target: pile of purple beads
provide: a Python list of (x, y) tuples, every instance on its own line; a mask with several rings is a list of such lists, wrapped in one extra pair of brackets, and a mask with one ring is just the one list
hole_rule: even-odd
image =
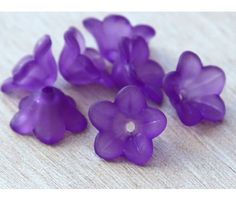
[(151, 107), (147, 104), (147, 99), (159, 105), (163, 102), (163, 90), (168, 97), (182, 123), (188, 126), (192, 126), (206, 120), (216, 122), (222, 121), (225, 114), (225, 105), (220, 96), (225, 84), (225, 74), (220, 68), (212, 65), (204, 66), (198, 56), (193, 52), (185, 51), (180, 57), (175, 71), (165, 74), (163, 69), (159, 63), (150, 58), (149, 40), (155, 36), (155, 30), (149, 25), (139, 25), (133, 26), (124, 16), (112, 15), (106, 17), (101, 21), (95, 18), (88, 18), (83, 21), (84, 26), (94, 37), (98, 46), (98, 50), (86, 46), (84, 36), (74, 27), (69, 28), (64, 35), (65, 42), (57, 65), (51, 49), (52, 44), (50, 36), (46, 35), (36, 44), (33, 54), (26, 56), (17, 63), (12, 73), (12, 77), (8, 78), (3, 84), (1, 89), (5, 94), (27, 92), (28, 96), (24, 97), (19, 104), (19, 111), (13, 118), (10, 125), (13, 130), (22, 135), (34, 135), (43, 143), (51, 145), (60, 142), (65, 136), (66, 131), (73, 133), (79, 133), (87, 129), (87, 120), (78, 109), (74, 99), (53, 86), (57, 78), (58, 67), (63, 78), (73, 85), (78, 86), (92, 84), (99, 84), (105, 87), (119, 90), (113, 102), (105, 100), (96, 103), (90, 107), (88, 114), (90, 121), (98, 131), (94, 145), (96, 154), (106, 160), (113, 160), (121, 156), (138, 165), (146, 165), (153, 153), (153, 144), (152, 139), (160, 135), (166, 127), (167, 123), (166, 117), (159, 109)]

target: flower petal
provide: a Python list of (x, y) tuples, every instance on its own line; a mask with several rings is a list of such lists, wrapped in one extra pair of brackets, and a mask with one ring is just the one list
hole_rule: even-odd
[(26, 102), (27, 99), (23, 99), (23, 101), (21, 101), (20, 106), (22, 108), (13, 118), (10, 123), (10, 127), (16, 132), (23, 135), (32, 135), (37, 120), (37, 116), (35, 115), (37, 112), (37, 107), (35, 103), (33, 102), (27, 101), (27, 107), (23, 107), (23, 106)]
[(183, 123), (188, 126), (192, 126), (198, 124), (202, 119), (202, 118), (201, 114), (199, 110), (193, 102), (182, 102), (178, 105), (176, 105), (176, 109), (179, 117), (182, 122)]
[(145, 40), (141, 37), (137, 37), (133, 39), (127, 38), (129, 37), (124, 37), (123, 39), (122, 37), (120, 44), (119, 43), (120, 61), (122, 62), (137, 65), (143, 65), (148, 59), (150, 54), (148, 45)]
[(32, 100), (32, 96), (27, 96), (23, 98), (22, 99), (19, 104), (19, 109), (23, 109), (29, 105), (30, 105)]
[(54, 144), (58, 142), (64, 138), (65, 129), (65, 125), (62, 117), (58, 109), (58, 105), (48, 103), (42, 104), (39, 108), (38, 118), (39, 116), (34, 132), (35, 132), (35, 136), (41, 141), (46, 144)]
[(41, 78), (44, 82), (44, 85), (41, 87), (43, 87), (47, 85), (53, 85), (57, 78), (57, 63), (52, 53), (52, 48), (51, 50), (52, 44), (52, 43), (51, 39), (49, 35), (44, 35), (46, 36), (42, 37), (36, 45), (35, 49), (34, 50), (34, 54), (35, 60), (38, 65), (39, 70), (38, 74), (36, 71), (35, 77), (39, 79)]
[(121, 140), (116, 138), (111, 134), (113, 133), (106, 134), (108, 133), (99, 133), (96, 137), (94, 145), (95, 151), (97, 155), (106, 160), (112, 160), (122, 155), (122, 151), (124, 146), (124, 141)]
[(223, 120), (223, 119), (225, 115), (225, 105), (223, 101), (220, 97), (221, 96), (215, 95), (210, 95), (212, 96), (207, 96), (196, 99), (195, 100), (199, 105), (198, 107), (201, 114), (205, 119), (212, 121), (218, 121)]
[(131, 86), (127, 86), (121, 89), (118, 93), (115, 100), (115, 103), (119, 108), (121, 112), (129, 116), (132, 116), (137, 114), (141, 112), (146, 106), (146, 101), (144, 95), (140, 89), (138, 87), (130, 85)]
[(200, 97), (208, 95), (212, 95), (216, 94), (217, 95), (221, 93), (224, 87), (225, 81), (225, 75), (223, 71), (219, 68), (214, 66), (208, 66), (203, 68), (201, 74), (189, 85), (188, 90), (188, 97), (191, 98)]
[(116, 138), (123, 139), (127, 137), (127, 134), (126, 125), (128, 121), (126, 115), (125, 115), (120, 112), (118, 112), (114, 117), (112, 124), (110, 125), (110, 129), (113, 133), (113, 134)]
[(88, 31), (94, 36), (97, 41), (98, 42), (101, 38), (103, 34), (102, 26), (102, 22), (99, 20), (95, 18), (88, 18), (84, 20), (83, 23), (83, 24)]
[(138, 135), (129, 137), (126, 142), (124, 150), (124, 156), (130, 161), (138, 165), (145, 165), (150, 159), (153, 153), (153, 145), (152, 140), (147, 138), (146, 136), (139, 134)]
[(143, 37), (146, 41), (150, 40), (151, 38), (155, 36), (155, 34), (156, 34), (154, 29), (150, 26), (146, 25), (136, 25), (138, 26), (134, 26), (133, 29), (133, 33), (134, 35)]
[(81, 132), (87, 128), (87, 121), (85, 117), (78, 111), (76, 109), (70, 108), (70, 109), (68, 108), (65, 112), (64, 110), (65, 125), (67, 130), (71, 131), (73, 133), (77, 133)]
[(118, 48), (118, 44), (122, 38), (130, 35), (131, 33), (131, 25), (129, 21), (124, 17), (119, 15), (110, 15), (105, 18), (103, 22), (103, 28), (105, 36), (107, 36), (106, 40), (105, 38), (108, 47), (112, 49), (116, 49)]
[(117, 110), (116, 106), (112, 103), (108, 101), (102, 101), (97, 103), (96, 103), (90, 107), (89, 112), (89, 116), (90, 120), (95, 127), (99, 130), (104, 131), (110, 131), (110, 128), (113, 120), (118, 111)]
[(98, 51), (96, 49), (90, 48), (86, 48), (84, 54), (85, 55), (91, 60), (97, 69), (102, 71), (106, 70), (106, 66), (105, 61)]
[(76, 85), (81, 85), (90, 84), (95, 82), (100, 78), (100, 74), (93, 64), (90, 59), (85, 56), (81, 55), (79, 55), (76, 59), (74, 63), (67, 67), (67, 69), (64, 69), (61, 71), (65, 79), (69, 82)]
[(129, 63), (130, 63), (131, 53), (131, 52), (133, 49), (132, 41), (131, 39), (127, 37), (123, 37), (120, 42), (119, 45), (119, 50), (118, 48), (119, 53), (119, 57), (120, 56), (118, 61), (117, 62), (126, 64)]
[(161, 89), (157, 87), (155, 88), (151, 86), (145, 86), (143, 89), (145, 95), (155, 103), (160, 104), (163, 102), (163, 97), (164, 99), (163, 93)]
[(87, 125), (87, 121), (85, 117), (77, 110), (76, 105), (74, 100), (68, 96), (66, 96), (65, 101), (65, 107), (62, 108), (62, 116), (64, 117), (66, 129), (72, 132), (73, 133), (78, 133), (86, 129)]
[[(62, 72), (63, 72), (72, 65), (75, 61), (78, 55), (80, 55), (81, 51), (84, 47), (83, 46), (85, 42), (84, 41), (83, 37), (77, 29), (73, 27), (70, 28), (70, 29), (65, 32), (64, 37), (65, 43), (62, 51), (60, 55), (59, 63), (59, 67)], [(77, 36), (78, 34), (78, 38)], [(81, 46), (80, 44), (81, 42)]]
[(139, 131), (141, 133), (145, 135), (149, 138), (151, 139), (158, 136), (158, 135), (162, 133), (162, 131), (166, 128), (167, 122), (167, 120), (165, 116), (160, 110), (152, 108), (148, 108), (144, 110), (143, 110), (138, 117), (138, 120), (140, 124)]
[(37, 43), (34, 48), (35, 57), (43, 55), (48, 52), (48, 49), (49, 51), (52, 45), (52, 42), (50, 36), (48, 35), (44, 35)]
[(65, 43), (69, 46), (71, 46), (71, 48), (77, 48), (75, 49), (79, 48), (79, 49), (82, 54), (85, 50), (85, 40), (82, 34), (78, 29), (74, 27), (70, 27), (65, 33), (64, 35)]
[(28, 63), (34, 60), (34, 57), (31, 55), (27, 55), (21, 59), (14, 67), (12, 71), (12, 74), (15, 75), (21, 72), (23, 66)]
[(160, 65), (160, 64), (152, 60), (149, 60), (144, 63), (146, 64), (136, 66), (136, 72), (138, 77), (144, 84), (149, 85), (153, 87), (161, 87), (162, 85), (163, 79), (165, 74), (163, 69)]
[(135, 65), (143, 65), (148, 59), (150, 55), (149, 48), (147, 43), (142, 37), (138, 37), (132, 40), (133, 45), (132, 43), (132, 48), (130, 58), (131, 61), (129, 61)]
[(121, 63), (122, 64), (115, 64), (112, 69), (112, 76), (115, 83), (118, 87), (119, 88), (123, 87), (127, 85), (132, 84), (132, 80), (131, 79), (130, 74), (129, 70), (130, 71), (129, 67)]
[(111, 73), (108, 70), (106, 66), (106, 63), (104, 59), (100, 53), (96, 50), (92, 48), (86, 48), (84, 54), (85, 55), (90, 59), (98, 71), (98, 74), (100, 74), (100, 79), (99, 77), (98, 83), (99, 83), (105, 86), (110, 88), (114, 87), (114, 81), (113, 81)]
[(34, 91), (44, 86), (45, 86), (46, 83), (44, 83), (45, 81), (46, 76), (44, 71), (44, 67), (42, 66), (40, 67), (38, 63), (35, 62), (35, 60), (28, 60), (27, 63), (22, 63), (21, 69), (14, 75), (13, 79), (13, 83), (16, 87), (25, 89), (27, 91)]
[(201, 71), (202, 67), (202, 63), (200, 59), (195, 53), (188, 51), (186, 51), (181, 55), (177, 66), (177, 70), (181, 75), (183, 78), (187, 78), (189, 79), (198, 75)]
[(178, 72), (170, 72), (164, 77), (163, 84), (163, 88), (166, 94), (169, 98), (173, 106), (177, 105), (181, 101), (179, 97), (179, 90), (180, 76)]
[(9, 94), (16, 89), (17, 89), (17, 87), (14, 83), (12, 78), (7, 78), (9, 79), (6, 79), (3, 83), (1, 87), (1, 91), (7, 94)]

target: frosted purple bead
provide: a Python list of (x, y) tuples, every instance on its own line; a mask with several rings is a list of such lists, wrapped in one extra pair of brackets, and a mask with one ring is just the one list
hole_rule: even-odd
[(129, 85), (125, 87), (118, 92), (114, 102), (104, 101), (98, 102), (89, 108), (89, 118), (92, 123), (99, 131), (94, 144), (95, 152), (101, 157), (106, 160), (112, 160), (121, 156), (138, 165), (145, 165), (151, 157), (153, 153), (153, 146), (152, 139), (161, 134), (165, 128), (167, 123), (167, 120), (164, 114), (159, 110), (147, 106), (144, 94), (142, 92), (138, 87)]
[(132, 26), (128, 19), (122, 16), (118, 15), (110, 15), (106, 17), (101, 21), (95, 18), (89, 18), (84, 20), (84, 25), (86, 28), (95, 38), (101, 53), (105, 58), (112, 62), (113, 62), (117, 59), (118, 55), (118, 46), (120, 42), (120, 40), (124, 37), (134, 38), (138, 36), (142, 37), (147, 41), (155, 35), (155, 31), (151, 26), (145, 25), (140, 25)]
[(6, 93), (19, 92), (32, 92), (48, 85), (53, 85), (56, 80), (57, 76), (57, 65), (51, 50), (52, 43), (50, 37), (51, 36), (46, 35), (39, 40), (35, 47), (33, 55), (29, 55), (20, 60), (18, 64), (15, 67), (12, 73), (12, 77), (7, 79), (2, 86), (1, 90)]
[(73, 133), (78, 133), (83, 131), (87, 126), (87, 122), (85, 118), (79, 111), (76, 107), (76, 104), (74, 100), (55, 87), (48, 86), (44, 88), (21, 100), (19, 107), (19, 112), (15, 115), (10, 124), (11, 128), (16, 132), (23, 135), (34, 135), (42, 142), (46, 144), (53, 144), (57, 143), (62, 140), (65, 136), (65, 132), (69, 131)]
[(162, 68), (159, 63), (150, 59), (150, 53), (148, 45), (146, 41), (141, 37), (137, 37), (132, 39), (128, 38), (123, 38), (119, 46), (119, 56), (114, 65), (112, 70), (112, 74), (115, 84), (120, 88), (130, 84), (135, 85), (140, 87), (146, 96), (146, 97), (159, 104), (162, 103), (163, 97), (162, 87), (162, 83), (164, 76), (164, 72)]
[(195, 53), (189, 51), (185, 51), (180, 57), (177, 67), (176, 71), (170, 73), (165, 77), (164, 84), (164, 89), (172, 104), (175, 108), (180, 119), (184, 124), (190, 126), (195, 125), (204, 120), (212, 121), (214, 122), (223, 120), (225, 113), (225, 105), (220, 95), (224, 87), (225, 81), (225, 75), (223, 71), (218, 67), (209, 65), (204, 67), (200, 59)]
[(62, 75), (67, 81), (74, 85), (80, 86), (81, 85), (92, 84), (96, 83), (101, 84), (107, 87), (113, 87), (113, 82), (106, 68), (105, 62), (103, 58), (98, 51), (92, 48), (85, 48), (85, 41), (83, 35), (75, 27), (71, 27), (66, 31), (64, 35), (65, 43), (59, 59), (59, 68)]

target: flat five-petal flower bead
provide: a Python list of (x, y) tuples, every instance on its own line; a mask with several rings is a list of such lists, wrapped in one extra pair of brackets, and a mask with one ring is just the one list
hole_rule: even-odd
[(99, 131), (94, 143), (95, 151), (100, 157), (106, 160), (112, 160), (117, 158), (123, 156), (132, 162), (138, 165), (145, 165), (149, 160), (153, 153), (153, 146), (152, 139), (156, 137), (162, 133), (166, 126), (167, 122), (165, 115), (159, 110), (147, 106), (144, 94), (142, 92), (138, 87), (130, 85), (125, 87), (118, 92), (114, 102), (102, 101), (95, 103), (89, 110), (89, 118), (92, 123)]
[(203, 65), (200, 59), (195, 53), (189, 51), (185, 51), (180, 57), (177, 67), (176, 71), (170, 73), (165, 77), (164, 82), (164, 89), (172, 104), (175, 108), (180, 119), (184, 124), (190, 126), (195, 125), (204, 120), (212, 121), (214, 122), (223, 120), (225, 113), (225, 105), (223, 101), (220, 96), (225, 84), (225, 75), (223, 71), (219, 67), (213, 66), (203, 66)]

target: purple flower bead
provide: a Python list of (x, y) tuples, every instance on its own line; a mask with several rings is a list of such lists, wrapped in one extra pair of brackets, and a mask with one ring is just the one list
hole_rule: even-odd
[(85, 48), (85, 41), (81, 33), (76, 28), (72, 27), (66, 31), (64, 35), (65, 43), (64, 47), (60, 56), (59, 64), (59, 68), (62, 75), (66, 80), (72, 84), (77, 86), (81, 85), (97, 83), (101, 84), (107, 87), (112, 87), (113, 85), (111, 77), (107, 71), (105, 62), (97, 50), (90, 48)]
[(165, 129), (167, 122), (165, 115), (159, 110), (147, 106), (145, 97), (140, 89), (135, 86), (129, 85), (120, 90), (117, 95), (114, 102), (104, 101), (98, 102), (89, 108), (89, 117), (92, 123), (99, 131), (99, 132), (95, 140), (95, 152), (101, 157), (106, 160), (112, 160), (118, 157), (123, 156), (132, 162), (138, 165), (145, 165), (151, 157), (153, 152), (153, 146), (152, 139), (158, 136)]
[(102, 20), (104, 21), (101, 21), (95, 18), (89, 18), (84, 20), (84, 25), (86, 28), (95, 38), (99, 48), (103, 56), (110, 61), (113, 62), (117, 59), (118, 53), (118, 46), (120, 42), (120, 41), (123, 37), (127, 37), (132, 38), (137, 36), (141, 36), (142, 37), (147, 41), (155, 35), (155, 30), (151, 27), (147, 25), (140, 25), (132, 26), (130, 22), (125, 17), (117, 15), (109, 15)]
[(192, 52), (187, 51), (182, 54), (180, 58), (177, 66), (177, 70), (168, 74), (165, 78), (164, 83), (164, 89), (172, 104), (175, 108), (180, 119), (184, 124), (190, 126), (195, 125), (204, 120), (214, 121), (212, 122), (223, 120), (225, 113), (225, 105), (220, 95), (224, 87), (225, 81), (225, 75), (223, 71), (218, 67), (214, 66), (207, 66), (203, 67), (203, 65), (200, 59), (196, 54)]
[(164, 72), (162, 68), (158, 63), (154, 61), (149, 59), (150, 54), (147, 42), (141, 37), (137, 37), (133, 39), (126, 38), (122, 38), (119, 48), (119, 57), (115, 63), (112, 70), (112, 74), (114, 81), (119, 88), (123, 87), (130, 84), (138, 86), (142, 89), (146, 96), (153, 101), (158, 104), (162, 103), (163, 98), (162, 87), (162, 83), (164, 76)]
[(51, 50), (52, 43), (49, 35), (45, 35), (36, 45), (34, 50), (34, 54), (26, 56), (22, 59), (19, 62), (15, 67), (12, 73), (13, 75), (3, 83), (1, 90), (6, 93), (25, 91), (23, 92), (32, 92), (48, 85), (53, 85), (57, 78), (57, 65)]
[(79, 111), (76, 107), (76, 104), (74, 100), (55, 87), (48, 86), (44, 88), (21, 100), (19, 107), (19, 112), (15, 115), (10, 124), (11, 128), (16, 132), (23, 135), (30, 135), (34, 134), (40, 141), (46, 144), (53, 144), (57, 143), (63, 139), (65, 135), (66, 130), (74, 133), (78, 133), (83, 131), (87, 126), (87, 122), (85, 118)]

